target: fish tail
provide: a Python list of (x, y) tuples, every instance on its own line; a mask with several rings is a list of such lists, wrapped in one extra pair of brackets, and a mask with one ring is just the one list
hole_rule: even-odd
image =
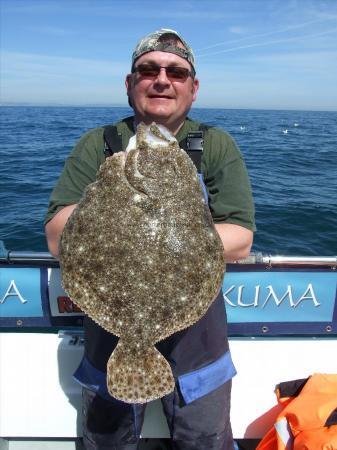
[(108, 390), (111, 396), (127, 403), (144, 403), (165, 396), (174, 390), (175, 383), (170, 365), (158, 350), (154, 346), (143, 348), (133, 348), (125, 344), (121, 338), (118, 344), (114, 351), (110, 357), (107, 366), (107, 384)]

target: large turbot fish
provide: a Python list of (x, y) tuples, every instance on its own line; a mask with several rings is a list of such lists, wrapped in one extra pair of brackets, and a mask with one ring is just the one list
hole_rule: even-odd
[(185, 151), (179, 148), (178, 142), (166, 129), (153, 123), (149, 126), (138, 125), (134, 148), (127, 152), (119, 152), (108, 158), (100, 167), (96, 181), (88, 186), (83, 197), (69, 219), (63, 232), (60, 245), (60, 260), (64, 287), (74, 302), (104, 329), (120, 337), (118, 344), (109, 359), (107, 367), (107, 382), (109, 393), (114, 397), (128, 403), (143, 403), (163, 396), (173, 391), (175, 383), (169, 364), (154, 345), (174, 333), (192, 325), (203, 316), (215, 298), (221, 286), (225, 267), (223, 246), (214, 226), (199, 180), (195, 166)]

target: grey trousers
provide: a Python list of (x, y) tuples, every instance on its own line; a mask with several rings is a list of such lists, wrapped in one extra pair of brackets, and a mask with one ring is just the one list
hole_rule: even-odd
[[(233, 441), (229, 415), (230, 411), (231, 380), (217, 388), (218, 389), (186, 405), (177, 387), (173, 393), (162, 398), (163, 407), (170, 431), (171, 437), (171, 445), (173, 450), (233, 450)], [(139, 441), (146, 405), (131, 405), (112, 399), (108, 401), (89, 390), (83, 388), (83, 442), (85, 450), (139, 450)]]

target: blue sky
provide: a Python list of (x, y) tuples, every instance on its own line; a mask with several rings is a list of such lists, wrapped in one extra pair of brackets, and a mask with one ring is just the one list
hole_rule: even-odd
[(326, 110), (337, 110), (337, 0), (218, 0), (163, 1), (103, 0), (0, 0), (1, 6), (1, 102), (80, 105), (89, 104), (127, 106), (124, 84), (124, 79), (130, 68), (130, 56), (137, 41), (147, 33), (162, 27), (177, 29), (192, 46), (196, 54), (197, 72), (201, 85), (196, 107)]

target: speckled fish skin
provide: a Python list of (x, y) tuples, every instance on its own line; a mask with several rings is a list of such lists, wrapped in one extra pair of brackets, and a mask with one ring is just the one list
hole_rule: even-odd
[[(129, 403), (144, 403), (163, 396), (173, 391), (175, 382), (168, 362), (154, 347), (155, 343), (195, 323), (205, 314), (221, 287), (225, 266), (223, 245), (215, 228), (201, 188), (196, 169), (189, 157), (167, 130), (154, 124), (147, 126), (140, 124), (137, 129), (136, 149), (114, 154), (101, 165), (95, 182), (88, 186), (81, 200), (66, 224), (60, 243), (60, 262), (64, 287), (70, 297), (81, 309), (106, 330), (120, 337), (118, 345), (110, 357), (107, 367), (107, 382), (109, 393), (114, 397)], [(157, 135), (157, 142), (150, 141)]]

